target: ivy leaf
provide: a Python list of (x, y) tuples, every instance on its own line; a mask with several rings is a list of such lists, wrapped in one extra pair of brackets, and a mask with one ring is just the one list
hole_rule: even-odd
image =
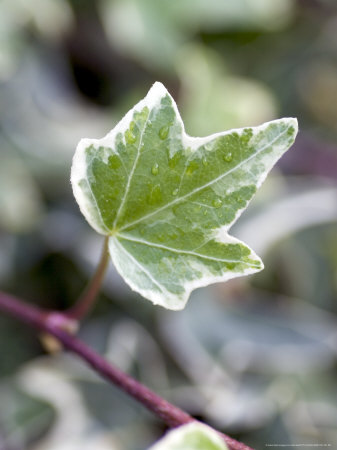
[(150, 450), (228, 450), (227, 446), (215, 430), (201, 423), (191, 423), (179, 427), (167, 433), (159, 442), (152, 446)]
[(115, 266), (130, 287), (153, 302), (169, 309), (183, 309), (192, 289), (256, 272), (264, 268), (261, 260), (249, 247), (228, 234), (228, 230), (246, 207), (272, 167), (293, 142), (297, 131), (297, 120), (292, 118), (276, 120), (257, 127), (250, 127), (218, 133), (202, 138), (191, 137), (186, 134), (175, 102), (162, 84), (157, 82), (152, 87), (146, 97), (130, 110), (109, 134), (101, 139), (82, 139), (77, 147), (73, 162), (71, 178), (74, 194), (82, 212), (93, 228), (101, 234), (109, 236), (109, 250)]

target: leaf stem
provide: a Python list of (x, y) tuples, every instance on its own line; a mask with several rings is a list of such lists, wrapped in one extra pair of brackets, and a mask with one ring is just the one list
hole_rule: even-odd
[[(176, 427), (194, 421), (195, 419), (177, 407), (167, 401), (130, 376), (111, 364), (80, 340), (63, 329), (61, 324), (54, 320), (51, 312), (26, 303), (19, 299), (6, 293), (0, 292), (0, 310), (9, 315), (41, 331), (48, 333), (58, 339), (64, 345), (62, 346), (75, 354), (85, 361), (98, 373), (109, 382), (115, 385), (141, 403), (158, 417), (164, 421), (169, 427)], [(220, 433), (230, 450), (253, 450), (244, 444), (237, 441), (224, 434)]]
[(99, 263), (96, 270), (89, 284), (83, 293), (79, 298), (73, 307), (69, 308), (68, 311), (64, 312), (64, 315), (71, 319), (76, 320), (80, 320), (87, 315), (92, 308), (95, 302), (99, 289), (101, 285), (108, 266), (109, 259), (108, 244), (109, 240), (109, 236), (105, 236), (104, 242), (102, 251)]

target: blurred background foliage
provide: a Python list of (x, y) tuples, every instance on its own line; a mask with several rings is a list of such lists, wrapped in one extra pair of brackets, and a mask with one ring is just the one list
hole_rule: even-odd
[[(171, 312), (155, 307), (130, 291), (111, 267), (94, 313), (84, 321), (80, 334), (83, 339), (123, 369), (197, 417), (256, 448), (264, 448), (266, 444), (328, 444), (337, 449), (337, 233), (337, 5), (335, 0), (0, 0), (0, 287), (47, 308), (64, 309), (72, 305), (90, 276), (99, 257), (101, 240), (84, 221), (72, 196), (69, 180), (71, 158), (80, 137), (102, 137), (147, 90), (156, 79), (164, 82), (177, 101), (189, 134), (202, 135), (230, 128), (253, 125), (282, 116), (298, 116), (301, 131), (293, 148), (279, 163), (232, 233), (248, 242), (264, 259), (266, 269), (258, 275), (195, 291), (184, 312)], [(103, 382), (72, 355), (46, 355), (35, 333), (16, 322), (0, 316), (0, 450), (143, 450), (163, 434), (165, 427), (132, 400)]]

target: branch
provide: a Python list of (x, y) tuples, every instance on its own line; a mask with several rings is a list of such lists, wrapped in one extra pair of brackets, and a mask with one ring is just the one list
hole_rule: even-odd
[[(195, 419), (177, 407), (167, 401), (116, 367), (112, 365), (84, 343), (63, 329), (62, 328), (62, 319), (59, 324), (55, 319), (57, 313), (60, 317), (62, 314), (44, 310), (28, 304), (10, 295), (0, 292), (0, 310), (9, 315), (39, 330), (50, 334), (59, 340), (65, 348), (74, 353), (89, 364), (93, 369), (109, 382), (112, 383), (137, 400), (161, 419), (170, 427), (175, 427), (186, 424), (195, 420)], [(253, 450), (244, 444), (237, 441), (224, 434), (220, 433), (230, 450)]]

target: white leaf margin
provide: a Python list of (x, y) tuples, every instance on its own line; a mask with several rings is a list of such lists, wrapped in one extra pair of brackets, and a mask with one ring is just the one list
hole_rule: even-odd
[[(105, 235), (112, 235), (111, 231), (107, 229), (102, 220), (98, 220), (100, 213), (97, 206), (94, 212), (91, 203), (93, 199), (88, 199), (79, 185), (80, 180), (87, 180), (87, 173), (86, 150), (89, 146), (93, 146), (96, 150), (100, 147), (107, 147), (111, 148), (112, 152), (117, 153), (115, 149), (116, 136), (122, 132), (123, 137), (129, 127), (135, 113), (140, 112), (146, 107), (150, 110), (160, 104), (162, 98), (169, 94), (163, 84), (159, 82), (155, 82), (144, 99), (140, 101), (131, 109), (127, 113), (107, 135), (100, 139), (85, 138), (81, 139), (75, 151), (72, 163), (71, 176), (71, 182), (73, 193), (82, 213), (90, 225), (99, 233)], [(181, 120), (176, 104), (172, 98), (172, 104), (180, 120)]]
[[(182, 143), (185, 148), (190, 147), (193, 151), (219, 137), (234, 133), (241, 134), (247, 128), (252, 130), (254, 136), (267, 128), (270, 124), (283, 122), (294, 129), (294, 138), (298, 130), (297, 119), (292, 117), (279, 119), (267, 122), (259, 126), (238, 128), (216, 133), (203, 137), (192, 137), (187, 134), (176, 103), (163, 84), (159, 82), (155, 82), (145, 97), (135, 105), (107, 135), (100, 139), (93, 139), (87, 138), (81, 139), (76, 149), (73, 159), (71, 173), (71, 183), (74, 195), (81, 211), (90, 225), (99, 233), (110, 237), (109, 247), (112, 260), (118, 272), (125, 280), (132, 289), (155, 304), (173, 310), (180, 310), (184, 308), (191, 293), (194, 289), (207, 286), (217, 282), (224, 282), (237, 277), (250, 275), (263, 270), (264, 266), (262, 261), (250, 247), (240, 240), (229, 235), (228, 231), (247, 207), (250, 202), (243, 208), (238, 210), (232, 222), (214, 230), (214, 237), (220, 243), (233, 243), (242, 244), (250, 250), (250, 258), (254, 259), (262, 265), (258, 268), (249, 267), (241, 272), (235, 272), (229, 271), (220, 276), (209, 275), (205, 272), (201, 278), (184, 282), (184, 293), (178, 295), (168, 292), (165, 287), (166, 294), (160, 295), (157, 291), (141, 289), (129, 274), (124, 272), (118, 256), (119, 251), (115, 241), (118, 237), (118, 231), (107, 229), (101, 217), (100, 212), (93, 195), (88, 197), (79, 185), (80, 180), (87, 180), (86, 150), (90, 145), (97, 149), (101, 147), (108, 147), (117, 154), (115, 147), (116, 136), (120, 133), (124, 134), (129, 127), (135, 113), (147, 107), (149, 111), (160, 105), (162, 98), (168, 95), (172, 101), (172, 106), (182, 129)], [(261, 186), (274, 163), (259, 177), (256, 185), (257, 189)]]
[[(117, 135), (121, 133), (124, 135), (130, 124), (135, 113), (141, 111), (145, 106), (150, 110), (159, 105), (163, 97), (168, 95), (172, 101), (172, 106), (179, 122), (182, 128), (182, 143), (185, 148), (189, 147), (194, 150), (210, 142), (218, 137), (227, 135), (235, 132), (241, 134), (243, 130), (248, 128), (252, 130), (255, 135), (267, 128), (271, 123), (283, 121), (294, 127), (296, 133), (298, 129), (297, 118), (285, 118), (267, 122), (259, 126), (238, 128), (216, 133), (203, 137), (191, 137), (185, 132), (185, 128), (176, 103), (163, 84), (157, 81), (153, 85), (146, 96), (131, 109), (127, 113), (107, 135), (100, 139), (85, 138), (80, 140), (75, 151), (72, 163), (71, 174), (71, 183), (74, 195), (82, 213), (90, 225), (99, 233), (105, 235), (111, 235), (114, 233), (106, 228), (102, 221), (96, 221), (100, 215), (98, 208), (94, 213), (91, 203), (92, 199), (88, 199), (79, 185), (79, 181), (87, 180), (87, 168), (85, 151), (90, 145), (97, 149), (102, 146), (111, 148), (112, 152), (117, 153), (115, 149), (115, 143)], [(257, 189), (262, 185), (268, 173), (265, 173), (259, 180), (257, 184)], [(226, 226), (227, 230), (239, 218), (236, 216), (232, 223)], [(241, 214), (243, 210), (238, 211)]]
[[(166, 287), (162, 285), (162, 295), (158, 291), (141, 289), (136, 281), (135, 275), (135, 271), (129, 266), (127, 271), (124, 270), (123, 258), (119, 246), (123, 247), (124, 259), (127, 252), (121, 244), (118, 240), (118, 236), (112, 236), (109, 240), (109, 249), (112, 260), (118, 272), (125, 280), (132, 290), (151, 301), (154, 305), (158, 305), (168, 309), (177, 311), (184, 309), (192, 291), (198, 288), (205, 287), (211, 284), (228, 281), (234, 278), (251, 275), (262, 270), (264, 266), (262, 261), (248, 245), (224, 232), (223, 230), (219, 229), (218, 238), (218, 242), (225, 243), (242, 244), (251, 251), (249, 257), (255, 260), (261, 264), (260, 268), (248, 267), (241, 272), (227, 271), (218, 276), (212, 274), (208, 275), (203, 267), (203, 277), (182, 283), (184, 290), (181, 294), (175, 294), (168, 291)], [(129, 254), (130, 264), (135, 264), (133, 255)], [(148, 276), (147, 268), (143, 268), (143, 273)], [(155, 280), (154, 284), (160, 284), (159, 280)], [(137, 262), (138, 268), (141, 268), (141, 264)]]

